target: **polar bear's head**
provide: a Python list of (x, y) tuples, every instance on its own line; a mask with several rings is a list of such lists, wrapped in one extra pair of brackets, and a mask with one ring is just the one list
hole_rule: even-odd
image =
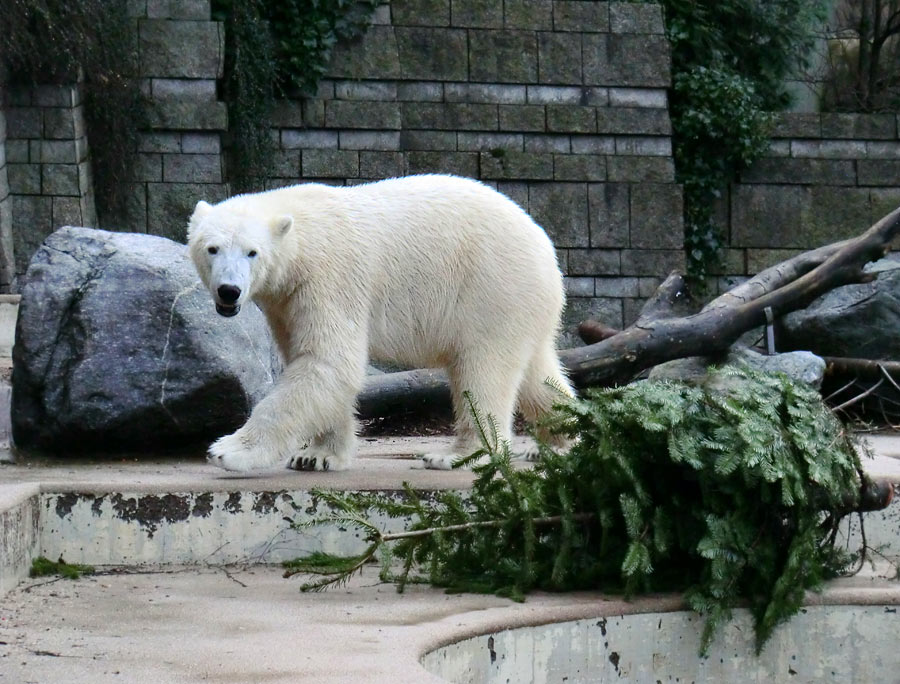
[(222, 316), (230, 317), (236, 315), (244, 302), (255, 294), (268, 279), (278, 247), (277, 242), (293, 227), (293, 217), (286, 215), (262, 218), (229, 202), (214, 206), (201, 200), (197, 204), (189, 222), (188, 233), (189, 253), (202, 281), (214, 299), (216, 310)]

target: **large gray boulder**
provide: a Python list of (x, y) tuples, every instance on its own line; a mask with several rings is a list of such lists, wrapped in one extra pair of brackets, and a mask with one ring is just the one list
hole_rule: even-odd
[(808, 350), (823, 356), (831, 356), (894, 360), (900, 358), (900, 262), (886, 258), (870, 266), (867, 270), (878, 273), (877, 279), (870, 283), (839, 287), (819, 298), (806, 308), (789, 314), (782, 319), (777, 342), (780, 349), (797, 349)]
[(196, 275), (184, 245), (150, 235), (65, 227), (50, 235), (34, 256), (24, 278), (13, 359), (12, 431), (17, 448), (64, 452), (87, 451), (144, 451), (166, 447), (195, 445), (239, 427), (254, 404), (269, 390), (281, 366), (263, 314), (254, 306), (246, 306), (238, 317), (226, 319), (216, 314), (213, 302)]

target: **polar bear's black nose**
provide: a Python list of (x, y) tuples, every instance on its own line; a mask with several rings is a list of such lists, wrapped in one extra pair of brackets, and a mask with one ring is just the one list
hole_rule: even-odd
[(230, 305), (235, 303), (238, 299), (240, 297), (241, 291), (237, 286), (231, 285), (222, 285), (217, 288), (217, 293), (222, 303)]

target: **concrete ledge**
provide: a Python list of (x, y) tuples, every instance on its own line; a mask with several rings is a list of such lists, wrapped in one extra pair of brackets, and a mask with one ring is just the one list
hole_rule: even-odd
[(39, 500), (39, 486), (32, 484), (0, 486), (0, 597), (20, 583), (28, 575), (33, 558), (38, 555), (40, 546), (41, 524)]

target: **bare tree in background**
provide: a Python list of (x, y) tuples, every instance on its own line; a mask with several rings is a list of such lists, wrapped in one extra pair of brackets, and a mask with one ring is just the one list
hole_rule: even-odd
[(839, 0), (835, 9), (832, 25), (828, 27), (826, 36), (827, 44), (826, 74), (823, 80), (822, 105), (823, 110), (872, 112), (897, 109), (900, 104), (900, 0)]

